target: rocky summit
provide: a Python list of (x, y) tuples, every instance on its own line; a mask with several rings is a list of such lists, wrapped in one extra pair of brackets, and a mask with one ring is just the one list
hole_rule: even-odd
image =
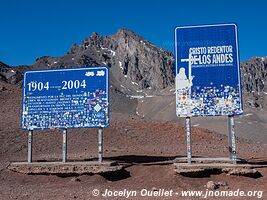
[(35, 69), (64, 68), (86, 66), (110, 66), (111, 76), (111, 85), (120, 91), (131, 94), (135, 91), (145, 89), (153, 91), (163, 89), (174, 83), (174, 76), (173, 72), (174, 64), (174, 58), (171, 52), (165, 51), (161, 48), (155, 46), (140, 36), (129, 30), (125, 29), (120, 29), (116, 34), (109, 36), (101, 36), (96, 33), (94, 33), (83, 41), (81, 44), (74, 44), (67, 53), (66, 55), (59, 57), (44, 56), (36, 59), (36, 63), (29, 67)]

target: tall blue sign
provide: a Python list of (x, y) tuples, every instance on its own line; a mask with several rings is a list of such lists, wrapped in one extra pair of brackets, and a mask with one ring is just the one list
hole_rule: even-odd
[(109, 71), (108, 67), (90, 67), (88, 68), (63, 69), (36, 71), (29, 71), (24, 74), (23, 95), (22, 124), (22, 128), (28, 130), (44, 129), (61, 128), (65, 129), (70, 128), (101, 128), (109, 126)]
[(175, 47), (176, 69), (176, 75), (175, 79), (176, 83), (176, 113), (178, 117), (203, 116), (229, 116), (242, 114), (243, 112), (239, 63), (238, 41), (237, 30), (237, 24), (202, 25), (177, 27), (175, 29)]

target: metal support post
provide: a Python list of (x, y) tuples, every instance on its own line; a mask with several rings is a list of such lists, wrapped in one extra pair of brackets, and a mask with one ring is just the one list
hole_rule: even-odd
[(64, 129), (63, 132), (63, 137), (62, 152), (62, 162), (66, 162), (67, 158), (67, 129)]
[(229, 148), (230, 158), (233, 162), (235, 165), (237, 161), (236, 148), (235, 133), (234, 126), (234, 117), (232, 116), (228, 116), (228, 144)]
[(103, 130), (104, 129), (100, 128), (98, 130), (98, 161), (101, 162), (103, 161)]
[(191, 140), (191, 126), (190, 117), (186, 117), (186, 132), (187, 148), (187, 161), (190, 165), (191, 164), (192, 156)]
[(32, 161), (32, 150), (33, 136), (33, 131), (31, 130), (29, 130), (28, 137), (28, 163), (31, 163)]
[(228, 135), (228, 146), (229, 156), (231, 160), (232, 158), (232, 152), (231, 154), (232, 150), (232, 142), (231, 138), (232, 140), (231, 131), (231, 123), (230, 116), (227, 117), (227, 121)]

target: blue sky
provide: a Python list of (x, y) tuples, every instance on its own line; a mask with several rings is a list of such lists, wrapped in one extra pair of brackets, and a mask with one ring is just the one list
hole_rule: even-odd
[(33, 64), (36, 58), (44, 55), (57, 56), (64, 55), (74, 43), (80, 43), (93, 32), (97, 32), (103, 35), (114, 34), (121, 27), (131, 29), (151, 42), (166, 49), (173, 51), (174, 33), (174, 27), (184, 25), (206, 24), (232, 22), (237, 22), (239, 30), (239, 42), (241, 62), (254, 56), (267, 56), (267, 17), (266, 13), (267, 1), (261, 0), (245, 1), (223, 0), (187, 0), (179, 1), (135, 0), (129, 1), (123, 0), (119, 1), (113, 0), (98, 1), (80, 0), (70, 1), (66, 0), (62, 1), (52, 0), (41, 1), (35, 0), (7, 0), (0, 3), (1, 12), (0, 13), (0, 60), (10, 65), (29, 64)]

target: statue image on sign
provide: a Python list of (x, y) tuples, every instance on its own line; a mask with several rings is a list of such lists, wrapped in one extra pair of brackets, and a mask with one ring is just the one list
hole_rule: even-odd
[(191, 101), (190, 97), (191, 91), (191, 87), (193, 84), (192, 82), (193, 78), (192, 76), (188, 79), (185, 73), (185, 68), (180, 68), (179, 71), (179, 73), (177, 74), (175, 79), (176, 87), (177, 100), (179, 103), (179, 107), (177, 107), (177, 112), (183, 114), (183, 115), (187, 115), (191, 113)]
[(193, 77), (192, 76), (189, 80), (187, 77), (185, 73), (185, 68), (181, 68), (180, 67), (179, 72), (176, 76), (176, 83), (180, 83), (176, 85), (176, 89), (180, 89), (189, 88), (192, 86), (192, 81)]

